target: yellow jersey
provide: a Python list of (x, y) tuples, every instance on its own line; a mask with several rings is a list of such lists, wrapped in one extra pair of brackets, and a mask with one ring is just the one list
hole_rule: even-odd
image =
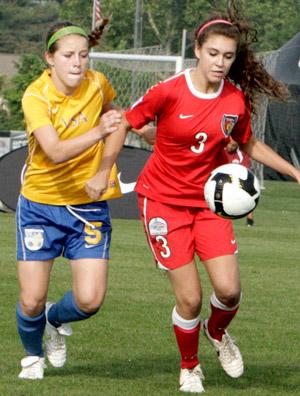
[[(92, 70), (87, 70), (85, 77), (72, 96), (67, 96), (58, 91), (53, 84), (50, 74), (48, 69), (26, 89), (22, 99), (22, 105), (25, 118), (28, 141), (28, 157), (26, 161), (26, 173), (20, 193), (30, 200), (41, 203), (56, 205), (72, 205), (88, 203), (93, 201), (85, 191), (85, 182), (93, 177), (99, 168), (103, 152), (104, 143), (101, 141), (87, 149), (79, 155), (60, 164), (55, 164), (50, 161), (39, 145), (33, 133), (38, 128), (49, 125), (53, 126), (62, 140), (73, 138), (83, 134), (99, 124), (99, 118), (103, 107), (114, 99), (116, 93), (103, 74)], [(106, 200), (122, 196), (118, 180), (116, 164), (112, 169), (107, 190), (100, 200)]]

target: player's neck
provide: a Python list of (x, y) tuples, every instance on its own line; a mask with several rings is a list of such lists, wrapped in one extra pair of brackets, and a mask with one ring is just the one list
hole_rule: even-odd
[(196, 90), (202, 93), (206, 94), (210, 94), (215, 93), (219, 90), (221, 82), (213, 83), (210, 82), (204, 77), (205, 76), (196, 69), (194, 69), (190, 71), (190, 75), (192, 83)]

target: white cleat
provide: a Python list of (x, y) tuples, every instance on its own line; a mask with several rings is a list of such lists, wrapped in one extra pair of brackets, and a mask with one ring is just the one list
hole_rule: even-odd
[(179, 382), (180, 386), (179, 390), (183, 392), (196, 393), (201, 393), (205, 392), (204, 388), (202, 384), (202, 380), (204, 380), (204, 376), (201, 369), (200, 365), (198, 363), (198, 365), (191, 369), (181, 369)]
[(208, 319), (203, 324), (204, 333), (208, 339), (214, 347), (217, 352), (219, 360), (223, 369), (230, 377), (234, 378), (238, 378), (243, 374), (244, 370), (244, 366), (242, 356), (239, 349), (232, 338), (230, 336), (226, 330), (221, 341), (216, 340), (211, 337), (208, 331), (207, 325)]
[(45, 364), (45, 360), (43, 357), (35, 356), (27, 356), (21, 360), (21, 365), (22, 369), (18, 377), (21, 379), (29, 379), (34, 380), (39, 379), (43, 379), (44, 375), (44, 370), (47, 366)]
[(46, 316), (47, 320), (46, 327), (46, 333), (49, 338), (45, 343), (45, 349), (48, 359), (52, 366), (57, 367), (61, 367), (65, 365), (67, 354), (67, 350), (65, 338), (67, 336), (72, 336), (72, 330), (69, 324), (64, 323), (59, 327), (57, 328), (50, 324), (47, 317), (48, 316), (48, 312), (51, 307), (54, 303), (46, 302)]

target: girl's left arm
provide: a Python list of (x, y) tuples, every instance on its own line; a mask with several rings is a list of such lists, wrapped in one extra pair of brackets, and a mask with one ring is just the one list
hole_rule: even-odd
[(278, 172), (289, 176), (293, 178), (300, 184), (300, 169), (295, 168), (295, 167), (275, 152), (272, 148), (253, 136), (249, 140), (245, 145), (241, 145), (241, 149), (249, 155), (253, 159), (273, 169)]

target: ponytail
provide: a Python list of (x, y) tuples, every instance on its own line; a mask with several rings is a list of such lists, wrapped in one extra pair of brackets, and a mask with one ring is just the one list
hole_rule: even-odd
[(96, 22), (95, 27), (88, 36), (89, 48), (91, 48), (99, 44), (99, 41), (103, 33), (105, 26), (108, 24), (109, 20), (108, 18), (104, 19), (102, 18)]

